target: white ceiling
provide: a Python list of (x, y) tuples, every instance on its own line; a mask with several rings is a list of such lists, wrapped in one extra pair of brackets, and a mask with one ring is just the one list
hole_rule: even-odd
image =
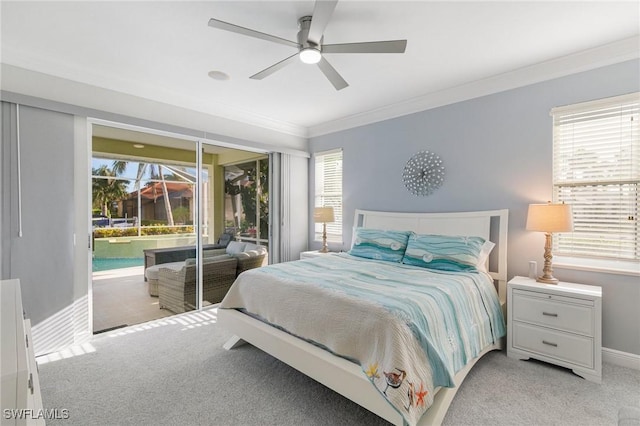
[[(371, 1), (341, 0), (325, 32), (325, 44), (395, 39), (408, 39), (406, 54), (327, 54), (326, 58), (351, 86), (337, 92), (316, 66), (295, 63), (260, 81), (247, 77), (295, 53), (293, 48), (208, 27), (207, 22), (211, 17), (291, 40), (296, 40), (298, 18), (312, 13), (314, 1), (107, 2), (7, 1), (1, 1), (1, 59), (3, 63), (190, 109), (250, 123), (271, 121), (309, 131), (346, 118), (362, 116), (478, 81), (490, 79), (580, 52), (634, 37), (632, 46), (637, 45), (640, 23), (639, 1), (620, 2), (498, 1), (491, 2)], [(227, 81), (213, 80), (206, 75), (211, 70), (223, 71), (232, 77)]]

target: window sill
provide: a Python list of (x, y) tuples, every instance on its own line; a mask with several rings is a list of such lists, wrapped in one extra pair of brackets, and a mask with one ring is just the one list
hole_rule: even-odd
[(595, 259), (554, 256), (553, 261), (553, 265), (554, 269), (565, 269), (600, 272), (614, 274), (634, 276), (640, 276), (640, 263), (637, 262)]

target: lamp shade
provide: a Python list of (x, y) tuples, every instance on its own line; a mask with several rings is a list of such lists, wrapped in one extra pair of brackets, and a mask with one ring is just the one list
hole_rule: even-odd
[(325, 223), (334, 222), (334, 212), (333, 207), (316, 207), (314, 210), (314, 221), (318, 223)]
[(548, 233), (565, 232), (569, 232), (573, 230), (573, 218), (571, 206), (567, 204), (556, 204), (549, 203), (545, 204), (529, 204), (526, 229), (532, 231), (539, 231)]

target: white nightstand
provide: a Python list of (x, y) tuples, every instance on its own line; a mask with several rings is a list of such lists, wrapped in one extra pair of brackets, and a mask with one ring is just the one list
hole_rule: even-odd
[(556, 285), (540, 283), (533, 279), (517, 276), (508, 282), (507, 291), (508, 325), (507, 338), (507, 353), (510, 358), (523, 359), (533, 358), (568, 368), (588, 380), (600, 383), (602, 372), (601, 366), (602, 346), (601, 338), (602, 294), (601, 287), (564, 282), (560, 282)]
[(322, 253), (317, 250), (313, 250), (315, 251), (309, 251), (301, 252), (300, 255), (300, 259), (305, 259), (322, 256), (329, 255), (333, 253), (333, 252)]

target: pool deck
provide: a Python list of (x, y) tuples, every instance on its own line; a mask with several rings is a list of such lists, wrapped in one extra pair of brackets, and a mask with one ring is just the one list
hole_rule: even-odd
[(93, 295), (93, 328), (94, 332), (124, 325), (132, 325), (173, 315), (171, 311), (159, 308), (158, 297), (149, 296), (147, 284), (144, 280), (144, 266), (139, 266), (94, 272), (92, 281)]

